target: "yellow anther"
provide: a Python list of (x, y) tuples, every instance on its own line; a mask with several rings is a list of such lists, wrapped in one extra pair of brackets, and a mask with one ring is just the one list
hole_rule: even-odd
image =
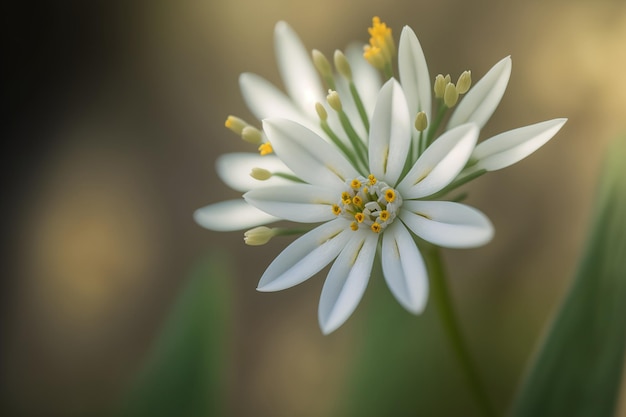
[(364, 194), (367, 194), (369, 192), (369, 188), (367, 187), (363, 187), (363, 188), (362, 190)]
[(251, 169), (250, 175), (251, 177), (257, 180), (264, 181), (270, 178), (271, 178), (272, 174), (271, 172), (267, 170), (262, 168), (255, 167)]
[(395, 44), (393, 40), (391, 29), (386, 24), (381, 22), (379, 17), (375, 16), (372, 20), (372, 26), (368, 30), (370, 36), (369, 45), (364, 48), (364, 56), (375, 68), (382, 69), (387, 65), (391, 63), (391, 59), (395, 54)]
[[(369, 185), (375, 185), (377, 181), (376, 177), (372, 174), (371, 173), (368, 177), (368, 181)], [(367, 192), (365, 189), (364, 192)]]
[(246, 126), (250, 125), (242, 119), (231, 115), (229, 116), (228, 116), (225, 122), (225, 127), (226, 127), (235, 133), (239, 135), (241, 135), (243, 130)]
[(336, 50), (334, 53), (334, 63), (337, 70), (341, 75), (349, 81), (352, 81), (352, 72), (351, 67), (348, 60), (341, 50)]
[(341, 198), (343, 203), (346, 204), (351, 204), (352, 198), (352, 196), (347, 192), (343, 192)]
[(396, 197), (395, 191), (392, 189), (387, 189), (384, 193), (384, 197), (387, 202), (390, 203), (394, 201)]
[(355, 217), (355, 219), (358, 223), (362, 223), (363, 222), (365, 217), (364, 214), (359, 212), (360, 213), (356, 213), (354, 217)]
[(371, 226), (371, 230), (376, 233), (379, 233), (381, 231), (382, 227), (379, 223), (373, 223)]
[(355, 189), (360, 189), (362, 184), (361, 183), (358, 179), (353, 179), (350, 184), (351, 188)]
[(255, 145), (262, 144), (263, 140), (262, 132), (258, 129), (252, 126), (247, 126), (242, 129), (241, 135), (242, 139), (247, 142)]
[(268, 142), (261, 144), (258, 149), (259, 152), (261, 156), (264, 156), (272, 153), (273, 151), (272, 145)]
[(459, 94), (464, 94), (470, 89), (471, 83), (471, 71), (467, 70), (462, 73), (459, 77), (456, 84), (456, 88)]
[(332, 210), (335, 215), (337, 215), (341, 214), (341, 207), (335, 204), (332, 206)]
[(363, 203), (363, 201), (360, 196), (355, 196), (352, 200), (353, 204), (356, 206), (361, 207)]
[(332, 90), (329, 90), (329, 92), (327, 96), (327, 100), (332, 109), (338, 112), (342, 112), (342, 104), (339, 95), (336, 91)]
[(443, 98), (445, 91), (446, 84), (447, 84), (443, 75), (442, 74), (438, 74), (435, 79), (434, 85), (434, 89), (435, 97), (440, 99)]
[(321, 121), (326, 121), (328, 117), (327, 111), (321, 103), (317, 102), (315, 105), (315, 108), (319, 118), (320, 118)]
[(421, 111), (417, 114), (415, 121), (415, 127), (417, 131), (421, 132), (425, 130), (427, 128), (428, 124), (427, 116), (425, 112)]
[(269, 228), (265, 226), (260, 226), (247, 231), (244, 234), (244, 242), (249, 245), (254, 246), (263, 245), (269, 241), (276, 233), (274, 229)]
[(446, 86), (444, 94), (444, 101), (445, 105), (449, 108), (453, 107), (457, 102), (458, 100), (459, 94), (454, 84), (450, 83), (449, 82)]
[(352, 222), (350, 225), (351, 230), (355, 231), (359, 230), (357, 229), (359, 228), (357, 223), (356, 222)]
[(387, 221), (388, 220), (390, 215), (388, 211), (386, 210), (381, 210), (379, 216), (380, 220), (385, 221)]

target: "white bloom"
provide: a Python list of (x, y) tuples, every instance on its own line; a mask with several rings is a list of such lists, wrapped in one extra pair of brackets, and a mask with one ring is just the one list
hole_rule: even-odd
[[(478, 210), (457, 202), (441, 200), (444, 195), (465, 181), (485, 172), (504, 168), (526, 157), (550, 139), (564, 123), (565, 119), (557, 119), (505, 132), (477, 144), (479, 133), (500, 102), (510, 76), (511, 60), (507, 57), (500, 61), (469, 91), (470, 73), (466, 71), (458, 91), (448, 76), (438, 76), (438, 91), (446, 90), (446, 96), (432, 97), (430, 77), (422, 49), (413, 31), (407, 26), (402, 31), (398, 51), (399, 81), (392, 77), (392, 58), (396, 52), (390, 30), (375, 17), (365, 58), (389, 77), (383, 86), (362, 57), (349, 48), (348, 55), (354, 81), (326, 74), (324, 79), (334, 87), (329, 96), (334, 106), (320, 108), (327, 97), (311, 59), (293, 30), (285, 22), (277, 24), (275, 34), (278, 64), (288, 95), (255, 74), (242, 74), (240, 84), (244, 98), (250, 109), (263, 123), (261, 154), (272, 152), (276, 155), (231, 154), (218, 159), (218, 174), (230, 187), (244, 192), (245, 202), (230, 201), (211, 205), (195, 211), (196, 221), (211, 230), (244, 229), (280, 220), (314, 225), (279, 254), (260, 278), (259, 291), (277, 291), (299, 284), (332, 263), (322, 291), (319, 308), (319, 322), (324, 333), (330, 333), (344, 323), (357, 306), (367, 285), (375, 258), (379, 252), (385, 280), (399, 303), (412, 313), (419, 314), (426, 305), (428, 290), (426, 267), (416, 244), (416, 237), (442, 247), (465, 248), (483, 245), (493, 237), (493, 228), (487, 217)], [(275, 236), (290, 233), (285, 229), (254, 228), (245, 235), (248, 243), (261, 244)], [(437, 136), (438, 128), (449, 107), (454, 107), (444, 132)], [(241, 130), (246, 123), (238, 119), (235, 131)], [(419, 113), (418, 131), (413, 122)]]

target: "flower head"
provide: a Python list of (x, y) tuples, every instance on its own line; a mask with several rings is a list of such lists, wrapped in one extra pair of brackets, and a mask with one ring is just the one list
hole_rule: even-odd
[[(375, 258), (380, 255), (384, 278), (398, 302), (415, 315), (424, 310), (428, 296), (427, 271), (417, 243), (421, 240), (443, 247), (464, 248), (486, 244), (493, 237), (493, 226), (484, 214), (473, 208), (445, 197), (450, 191), (487, 171), (498, 170), (520, 160), (548, 141), (566, 121), (558, 119), (505, 132), (477, 145), (480, 130), (495, 110), (504, 92), (512, 65), (509, 57), (500, 61), (472, 88), (469, 70), (461, 74), (455, 86), (449, 76), (437, 75), (432, 98), (430, 78), (419, 40), (408, 26), (402, 30), (398, 50), (399, 81), (393, 77), (392, 59), (396, 52), (390, 29), (376, 17), (370, 30), (371, 41), (364, 54), (335, 54), (340, 76), (334, 76), (328, 60), (315, 50), (312, 60), (293, 31), (282, 21), (276, 29), (278, 63), (289, 93), (288, 97), (256, 75), (243, 74), (240, 85), (250, 109), (262, 120), (262, 130), (256, 129), (261, 155), (235, 154), (218, 159), (218, 172), (230, 186), (245, 192), (243, 201), (218, 203), (198, 210), (195, 215), (199, 224), (214, 230), (243, 229), (282, 219), (308, 225), (306, 230), (255, 228), (245, 233), (246, 243), (257, 245), (281, 234), (304, 233), (281, 252), (262, 275), (257, 289), (261, 291), (282, 290), (301, 283), (332, 263), (320, 299), (319, 320), (323, 333), (330, 333), (344, 323), (356, 308), (366, 288)], [(231, 116), (226, 125), (239, 135), (247, 129), (247, 122)], [(329, 90), (324, 91), (315, 70), (317, 66)], [(382, 87), (375, 67), (388, 76)], [(453, 107), (445, 129), (440, 126)]]

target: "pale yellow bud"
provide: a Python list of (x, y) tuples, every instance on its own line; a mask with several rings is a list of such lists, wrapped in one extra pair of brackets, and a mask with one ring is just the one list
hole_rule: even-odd
[(247, 142), (256, 145), (260, 145), (263, 141), (262, 132), (258, 129), (252, 126), (247, 126), (242, 129), (241, 135), (242, 139)]
[(253, 167), (250, 173), (251, 177), (257, 180), (263, 181), (267, 180), (272, 177), (272, 173), (269, 171), (265, 169), (257, 167)]
[(319, 118), (320, 118), (321, 121), (326, 121), (328, 117), (327, 111), (321, 103), (317, 102), (315, 105), (315, 108)]
[(235, 133), (239, 135), (241, 135), (243, 129), (249, 124), (240, 118), (231, 115), (226, 119), (225, 123), (225, 127), (226, 127)]
[(458, 100), (459, 94), (454, 84), (450, 83), (449, 82), (446, 86), (444, 94), (444, 101), (445, 105), (449, 108), (453, 107), (457, 102)]
[(428, 124), (427, 116), (424, 111), (420, 111), (417, 115), (415, 121), (415, 127), (417, 131), (421, 132), (425, 130), (427, 128)]
[(442, 74), (438, 74), (435, 79), (434, 85), (434, 89), (435, 97), (440, 99), (443, 98), (445, 90), (446, 84), (445, 78)]
[(460, 75), (456, 84), (456, 88), (459, 94), (464, 94), (470, 89), (471, 83), (471, 71), (467, 70), (469, 71), (465, 71)]
[(312, 56), (313, 62), (320, 75), (324, 78), (332, 77), (332, 69), (330, 64), (328, 60), (323, 53), (318, 50), (314, 49), (312, 52)]
[(334, 54), (334, 63), (337, 70), (341, 75), (349, 81), (352, 81), (352, 71), (348, 60), (341, 50), (336, 50)]
[(342, 112), (342, 104), (338, 93), (337, 92), (333, 90), (329, 90), (329, 94), (327, 96), (327, 100), (332, 109), (338, 112)]
[(274, 229), (269, 228), (265, 226), (260, 226), (249, 230), (244, 233), (244, 242), (249, 245), (253, 246), (257, 246), (266, 244), (275, 234)]

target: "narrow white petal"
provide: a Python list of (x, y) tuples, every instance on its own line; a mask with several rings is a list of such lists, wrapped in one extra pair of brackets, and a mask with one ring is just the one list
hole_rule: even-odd
[(337, 257), (353, 233), (349, 228), (349, 222), (344, 219), (337, 219), (330, 222), (324, 223), (296, 240), (283, 250), (269, 266), (261, 278), (257, 290), (265, 292), (282, 290), (296, 285), (304, 281), (322, 269)]
[(506, 89), (510, 76), (512, 63), (510, 57), (506, 57), (493, 66), (482, 79), (475, 84), (457, 106), (448, 123), (449, 129), (462, 124), (471, 122), (475, 123), (481, 128), (484, 126), (496, 109)]
[(242, 199), (224, 201), (209, 205), (196, 210), (193, 216), (195, 221), (201, 226), (210, 230), (219, 231), (232, 231), (248, 229), (257, 226), (270, 223), (281, 219), (270, 215), (248, 204)]
[(378, 235), (366, 230), (355, 232), (332, 266), (322, 289), (318, 313), (319, 322), (323, 333), (328, 334), (340, 327), (354, 311), (360, 301), (367, 286), (376, 252)]
[(398, 60), (400, 80), (406, 96), (411, 117), (415, 117), (419, 111), (425, 112), (427, 116), (427, 120), (431, 120), (431, 87), (430, 78), (427, 65), (422, 48), (416, 35), (410, 27), (405, 26), (401, 33), (398, 51)]
[(332, 211), (332, 206), (338, 198), (336, 191), (328, 188), (306, 184), (293, 184), (273, 187), (267, 187), (255, 189), (244, 194), (244, 198), (248, 203), (269, 214), (287, 220), (307, 223), (331, 220), (337, 216)]
[(549, 141), (561, 128), (568, 119), (555, 119), (551, 120), (515, 129), (497, 135), (478, 144), (469, 159), (477, 161), (476, 165), (472, 166), (472, 169), (485, 169), (488, 171), (498, 170), (509, 166), (528, 156)]
[(424, 240), (440, 246), (452, 248), (463, 248), (480, 246), (490, 241), (494, 233), (493, 225), (483, 213), (469, 206), (459, 203), (444, 201), (404, 201), (401, 212), (400, 217), (407, 227)]
[(396, 183), (402, 171), (409, 149), (411, 137), (411, 124), (405, 96), (399, 83), (394, 79), (389, 79), (381, 89), (371, 121), (369, 140), (369, 161), (371, 173), (391, 185)]
[(294, 183), (284, 178), (276, 177), (272, 177), (267, 180), (262, 181), (252, 178), (250, 175), (251, 170), (256, 167), (265, 169), (271, 172), (276, 172), (293, 174), (280, 159), (274, 155), (269, 155), (261, 156), (257, 153), (229, 153), (220, 156), (216, 161), (216, 168), (218, 175), (224, 183), (236, 190), (244, 192), (256, 188), (286, 184), (292, 184)]
[(287, 96), (271, 83), (258, 75), (251, 73), (242, 73), (239, 78), (240, 87), (244, 100), (251, 111), (259, 120), (270, 117), (282, 117), (301, 122), (307, 118), (294, 106), (294, 103)]
[(376, 102), (376, 100), (382, 84), (379, 71), (374, 68), (363, 56), (363, 47), (360, 43), (359, 45), (353, 44), (346, 49), (346, 54), (352, 69), (354, 83), (368, 115), (371, 118)]
[(288, 24), (281, 21), (276, 24), (275, 29), (275, 49), (279, 70), (287, 91), (295, 103), (297, 103), (301, 110), (313, 118), (315, 117), (315, 103), (323, 101), (324, 97), (323, 93), (323, 89), (309, 53), (298, 36)]
[(434, 141), (418, 159), (413, 167), (397, 187), (404, 198), (418, 198), (432, 195), (446, 186), (459, 174), (467, 162), (476, 143), (479, 132), (478, 127), (474, 124), (465, 124), (448, 131)]
[(411, 235), (401, 222), (396, 221), (384, 231), (382, 245), (382, 265), (384, 276), (390, 290), (401, 305), (409, 311), (415, 314), (421, 313), (425, 308), (428, 296), (428, 281), (426, 268), (422, 257)]
[(298, 177), (309, 183), (338, 189), (343, 187), (345, 181), (358, 176), (357, 172), (339, 151), (332, 145), (325, 141), (313, 132), (301, 125), (289, 120), (279, 119), (263, 120), (264, 130), (276, 154)]

